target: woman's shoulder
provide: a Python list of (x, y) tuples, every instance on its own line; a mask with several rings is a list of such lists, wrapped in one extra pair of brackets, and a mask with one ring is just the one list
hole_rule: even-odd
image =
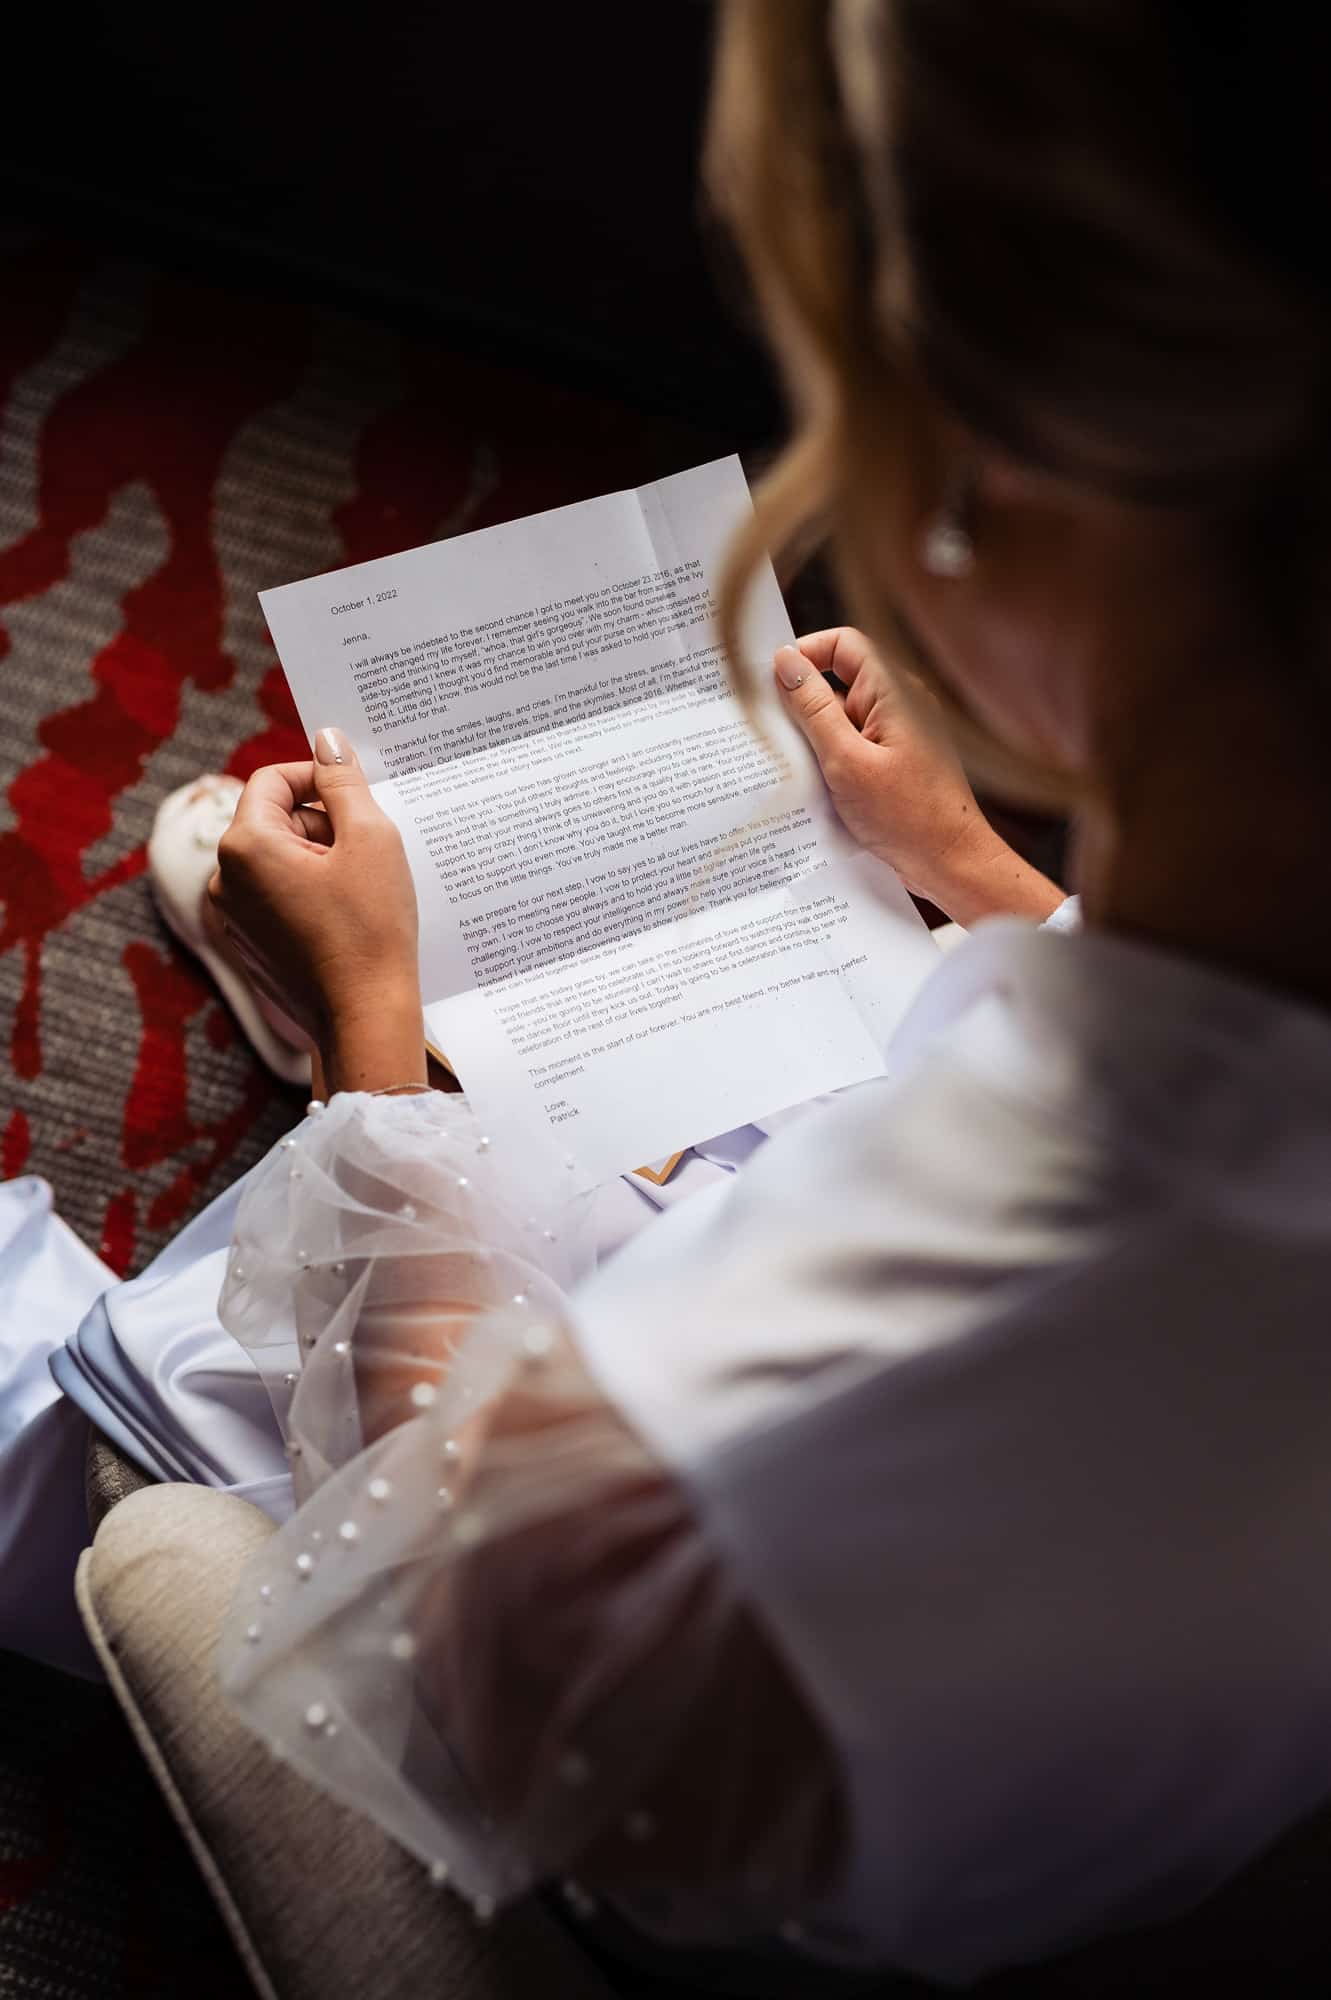
[(1263, 1097), (1279, 1115), (1296, 1084), (1310, 1112), (1331, 1113), (1331, 1015), (1282, 990), (1151, 940), (1078, 924), (1063, 929), (999, 919), (981, 925), (922, 995), (925, 1033), (909, 1037), (917, 1051), (934, 1023), (966, 1040), (964, 1023), (984, 996), (996, 996), (1029, 1053), (1022, 1079), (1031, 1083), (1041, 1070), (1064, 1087), (1069, 1078), (1057, 1065), (1073, 1053), (1080, 1059), (1074, 1078), (1084, 1097), (1093, 1089), (1131, 1096), (1173, 1085), (1198, 1099), (1205, 1093), (1242, 1095), (1261, 1082)]
[(1194, 1199), (1199, 1187), (1253, 1188), (1280, 1168), (1281, 1159), (1331, 1142), (1331, 1016), (1289, 995), (1152, 943), (1095, 929), (1064, 932), (1000, 920), (982, 925), (964, 948), (951, 955), (923, 991), (889, 1049), (894, 1126), (931, 1155), (946, 1136), (961, 1139), (982, 1157), (993, 1140), (1002, 1148), (1003, 1182), (1024, 1202), (1026, 1177), (1054, 1167), (1070, 1188), (1120, 1210)]

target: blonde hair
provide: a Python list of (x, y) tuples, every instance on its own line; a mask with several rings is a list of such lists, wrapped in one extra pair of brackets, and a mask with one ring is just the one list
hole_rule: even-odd
[[(854, 616), (892, 651), (903, 647), (941, 702), (974, 775), (1030, 803), (1067, 803), (1067, 778), (1017, 755), (974, 721), (910, 645), (883, 574), (879, 540), (906, 530), (912, 486), (937, 495), (944, 481), (932, 411), (938, 402), (1020, 461), (1140, 503), (1206, 511), (1227, 559), (1285, 626), (1289, 647), (1321, 656), (1327, 627), (1319, 543), (1299, 527), (1331, 494), (1331, 347), (1322, 203), (1331, 181), (1331, 148), (1316, 91), (1327, 70), (1296, 37), (1328, 38), (1298, 7), (1268, 0), (1260, 43), (1229, 35), (1210, 9), (1201, 25), (1181, 0), (722, 0), (706, 158), (708, 185), (739, 239), (793, 402), (793, 440), (755, 491), (756, 520), (733, 547), (720, 594), (720, 632), (737, 676), (743, 603), (756, 565), (768, 548), (786, 571), (826, 544)], [(1304, 228), (1290, 212), (1290, 175), (1311, 206)], [(1266, 81), (1270, 119), (1254, 116), (1253, 89)], [(1279, 518), (1280, 577), (1272, 582), (1272, 523)], [(1254, 138), (1233, 163), (1237, 130)]]

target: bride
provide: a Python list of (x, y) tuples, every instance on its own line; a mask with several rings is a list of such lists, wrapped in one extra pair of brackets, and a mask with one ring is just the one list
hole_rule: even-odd
[[(243, 1578), (218, 1661), (229, 1699), (311, 1781), (375, 1817), (480, 1915), (555, 1878), (607, 1954), (714, 1969), (725, 1990), (770, 1993), (805, 1968), (903, 1968), (955, 1981), (1196, 1900), (1331, 1792), (1331, 1451), (1331, 932), (1317, 920), (1330, 824), (1326, 597), (1319, 533), (1330, 468), (1331, 284), (1320, 205), (1331, 163), (1310, 14), (1207, 16), (1163, 1), (727, 0), (719, 51), (709, 170), (745, 244), (800, 420), (759, 501), (759, 532), (784, 547), (826, 534), (868, 629), (816, 632), (776, 657), (774, 677), (855, 837), (978, 935), (938, 965), (874, 1083), (697, 1148), (664, 1215), (620, 1182), (579, 1206), (528, 1179), (458, 1098), (427, 1088), (410, 875), (342, 732), (321, 730), (312, 762), (260, 771), (244, 790), (208, 888), (209, 919), (260, 994), (298, 1021), (317, 1049), (310, 1115), (139, 1278), (117, 1287), (54, 1221), (39, 1183), (12, 1183), (0, 1205), (6, 1348), (2, 1641), (79, 1665), (67, 1577), (80, 1540), (78, 1466), (89, 1416), (152, 1472), (242, 1491), (283, 1522)], [(978, 771), (1075, 808), (1082, 917), (985, 825), (939, 717)], [(757, 543), (735, 550), (723, 623), (732, 636)]]

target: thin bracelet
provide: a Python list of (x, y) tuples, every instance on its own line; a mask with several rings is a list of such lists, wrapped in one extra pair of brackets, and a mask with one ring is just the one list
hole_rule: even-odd
[(405, 1082), (379, 1088), (365, 1094), (375, 1096), (393, 1096), (407, 1094), (428, 1094), (433, 1088), (429, 1083)]

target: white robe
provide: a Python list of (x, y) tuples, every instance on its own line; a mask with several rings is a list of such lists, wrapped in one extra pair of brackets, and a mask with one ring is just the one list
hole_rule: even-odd
[[(1054, 937), (998, 922), (942, 965), (894, 1043), (888, 1077), (804, 1114), (587, 1275), (524, 1242), (520, 1218), (495, 1223), (497, 1270), (527, 1262), (520, 1307), (475, 1322), (438, 1397), (368, 1448), (360, 1435), (346, 1342), (378, 1277), (459, 1252), (466, 1125), (421, 1099), (340, 1105), (256, 1170), (233, 1249), (234, 1194), (205, 1213), (152, 1270), (95, 1305), (56, 1369), (105, 1425), (190, 1476), (248, 1491), (279, 1518), (291, 1503), (281, 1439), (296, 1448), (299, 1505), (247, 1579), (223, 1645), (222, 1674), (242, 1713), (318, 1784), (361, 1805), (483, 1907), (519, 1892), (616, 1816), (633, 1842), (668, 1739), (686, 1759), (694, 1741), (677, 1711), (706, 1708), (742, 1619), (751, 1619), (818, 1725), (820, 1745), (794, 1761), (765, 1875), (790, 1897), (785, 1946), (825, 1960), (962, 1978), (1194, 1900), (1331, 1792), (1331, 1205), (1331, 1022), (1313, 1010), (1169, 955), (1102, 936)], [(497, 1589), (524, 1535), (588, 1518), (583, 1499), (650, 1488), (670, 1560), (619, 1576), (536, 1656), (557, 1689), (527, 1786), (495, 1816), (477, 1808), (440, 1690), (460, 1688), (449, 1620), (480, 1552)], [(725, 1935), (737, 1912), (774, 1920), (745, 1857), (722, 1882), (632, 1884), (619, 1899), (636, 1923), (669, 1939)], [(468, 1468), (467, 1425), (480, 1407), (519, 1394), (584, 1413), (563, 1456), (488, 1444)], [(697, 1774), (730, 1809), (782, 1752), (758, 1734)], [(828, 1770), (838, 1785), (846, 1853), (829, 1884), (808, 1845)], [(67, 1249), (41, 1270), (85, 1311), (93, 1274)], [(485, 1773), (488, 1720), (462, 1715), (456, 1730)], [(441, 1518), (435, 1490), (455, 1459), (464, 1506)], [(512, 1630), (489, 1600), (475, 1630)], [(628, 1502), (596, 1516), (613, 1536)]]

